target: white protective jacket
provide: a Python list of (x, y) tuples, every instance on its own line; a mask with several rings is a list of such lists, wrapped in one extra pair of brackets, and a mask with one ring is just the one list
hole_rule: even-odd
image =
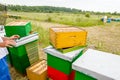
[[(0, 59), (1, 59), (7, 55), (8, 53), (7, 48), (6, 50), (6, 46), (5, 48), (1, 47), (0, 48)], [(0, 43), (3, 42), (2, 38), (0, 36)]]

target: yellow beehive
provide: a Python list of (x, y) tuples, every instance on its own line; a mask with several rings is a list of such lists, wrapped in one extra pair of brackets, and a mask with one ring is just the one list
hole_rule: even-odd
[(40, 62), (36, 63), (28, 68), (26, 69), (27, 73), (27, 76), (29, 80), (47, 80), (47, 64), (45, 60), (41, 60), (43, 61), (38, 61)]
[(61, 27), (62, 28), (58, 27), (52, 27), (54, 28), (50, 28), (50, 41), (53, 46), (57, 49), (63, 48), (67, 48), (75, 46), (85, 46), (86, 45), (86, 41), (87, 33), (85, 30), (79, 28), (73, 27), (63, 27), (65, 28)]

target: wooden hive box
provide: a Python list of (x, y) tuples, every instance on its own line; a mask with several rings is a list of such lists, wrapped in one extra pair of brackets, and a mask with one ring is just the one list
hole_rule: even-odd
[(27, 75), (29, 80), (46, 80), (47, 78), (47, 64), (45, 60), (41, 60), (43, 61), (40, 61), (36, 63), (30, 67), (26, 69), (27, 71)]
[(5, 30), (6, 34), (8, 37), (16, 34), (20, 36), (21, 37), (23, 37), (29, 35), (31, 31), (31, 23), (27, 21), (13, 21), (15, 22), (11, 22), (6, 25), (5, 26)]
[(67, 48), (75, 46), (85, 46), (86, 45), (86, 41), (87, 33), (85, 30), (79, 28), (73, 27), (63, 27), (65, 28), (61, 27), (62, 28), (58, 27), (52, 27), (54, 28), (50, 28), (50, 42), (54, 47), (58, 49), (63, 48)]

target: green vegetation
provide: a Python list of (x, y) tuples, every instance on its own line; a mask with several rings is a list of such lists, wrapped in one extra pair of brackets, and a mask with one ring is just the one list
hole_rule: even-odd
[(84, 14), (79, 14), (65, 13), (35, 13), (21, 12), (9, 12), (8, 14), (9, 16), (13, 16), (13, 14), (16, 20), (16, 16), (19, 20), (19, 18), (27, 20), (31, 20), (40, 21), (49, 22), (63, 24), (73, 26), (80, 26), (84, 27), (91, 26), (103, 25), (103, 23), (104, 22), (100, 21), (100, 18), (104, 17), (101, 15), (92, 15), (91, 13), (90, 18), (88, 14), (88, 18), (87, 16), (86, 18)]
[(89, 17), (88, 18), (91, 16), (89, 15), (91, 14), (87, 13), (86, 12), (85, 17)]
[(33, 21), (32, 22), (32, 31), (34, 32), (38, 32), (39, 34), (39, 42), (41, 46), (41, 47), (45, 47), (49, 45), (49, 30), (44, 28), (40, 25), (40, 23)]
[(107, 12), (100, 12), (88, 11), (76, 9), (73, 8), (59, 7), (45, 6), (27, 6), (23, 5), (25, 6), (15, 5), (8, 5), (7, 8), (8, 6), (8, 11), (12, 11), (23, 12), (35, 12), (39, 13), (37, 12), (48, 13), (60, 13), (65, 12), (69, 13), (73, 13), (77, 14), (75, 13), (80, 14), (78, 13), (83, 14), (84, 14), (88, 13), (96, 15), (120, 15), (120, 13), (114, 12), (113, 13)]
[(8, 10), (12, 11), (23, 12), (40, 12), (47, 13), (51, 13), (56, 12), (54, 13), (58, 12), (56, 13), (63, 12), (76, 13), (83, 12), (81, 10), (68, 8), (63, 7), (59, 7), (45, 6), (27, 6), (13, 5), (8, 5)]
[(67, 8), (63, 7), (59, 7), (45, 6), (28, 6), (12, 5), (8, 5), (7, 8), (8, 6), (8, 11), (10, 11), (10, 12), (8, 16), (10, 18), (20, 19), (31, 20), (41, 21), (48, 22), (63, 24), (71, 26), (78, 26), (82, 27), (80, 26), (84, 27), (93, 26), (104, 25), (102, 21), (100, 19), (105, 15), (109, 15), (109, 17), (116, 16), (114, 15), (119, 16), (120, 14), (120, 13), (114, 12), (115, 13), (106, 12), (108, 13), (100, 12), (86, 11), (75, 9)]

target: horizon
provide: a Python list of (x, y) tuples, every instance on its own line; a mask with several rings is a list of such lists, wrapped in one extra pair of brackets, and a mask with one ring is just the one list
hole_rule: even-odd
[(120, 8), (119, 10), (120, 4), (119, 6), (120, 1), (118, 0), (113, 0), (115, 1), (109, 0), (97, 0), (93, 2), (89, 0), (83, 1), (85, 0), (78, 0), (74, 1), (70, 0), (63, 0), (65, 1), (61, 0), (46, 0), (42, 1), (36, 0), (28, 0), (24, 1), (16, 0), (12, 1), (14, 0), (0, 0), (1, 5), (2, 4), (6, 4), (6, 5), (10, 4), (15, 5), (19, 5), (34, 6), (46, 6), (59, 7), (72, 8), (84, 11), (88, 11), (99, 12), (110, 12), (114, 13), (115, 12), (120, 13)]
[[(48, 7), (69, 8), (69, 9), (76, 9), (76, 8), (69, 8), (69, 7), (49, 6), (47, 5)], [(42, 5), (18, 5), (18, 6), (28, 6), (29, 7), (29, 6), (33, 6), (34, 7), (34, 6), (40, 6), (43, 7), (44, 5), (42, 6)], [(101, 11), (90, 11), (90, 12), (100, 12), (100, 13), (114, 13), (114, 12), (101, 12)], [(77, 9), (77, 10), (81, 10), (81, 11), (88, 11), (88, 10)], [(7, 5), (14, 5), (15, 6), (14, 4), (7, 4)], [(117, 12), (117, 13), (120, 13), (120, 12)], [(116, 11), (115, 11), (116, 12)]]

